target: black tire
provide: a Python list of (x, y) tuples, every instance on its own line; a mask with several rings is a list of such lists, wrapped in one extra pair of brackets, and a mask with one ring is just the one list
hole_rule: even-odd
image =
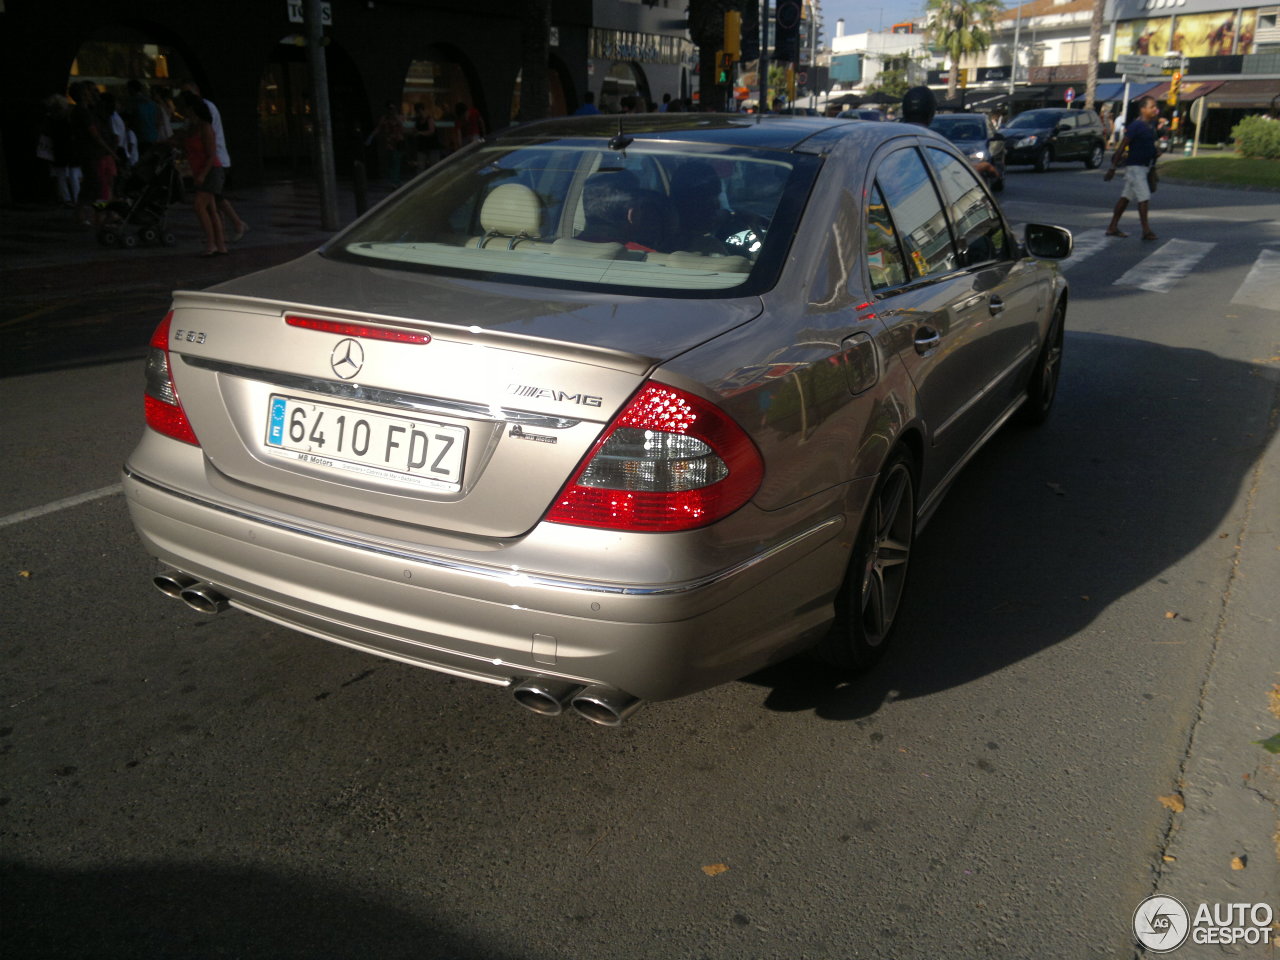
[(916, 485), (913, 459), (905, 449), (900, 448), (892, 454), (882, 470), (858, 533), (848, 570), (836, 602), (836, 618), (829, 633), (814, 650), (821, 659), (842, 669), (865, 670), (878, 660), (887, 646), (904, 595), (911, 551), (914, 543), (916, 514)]
[(1104, 147), (1100, 144), (1094, 144), (1092, 147), (1088, 156), (1085, 160), (1085, 168), (1091, 170), (1100, 167), (1103, 161), (1104, 155)]
[(1045, 145), (1036, 155), (1033, 164), (1035, 172), (1039, 173), (1043, 173), (1049, 170), (1052, 159), (1050, 148)]
[(176, 246), (177, 242), (176, 236), (171, 232), (166, 232), (161, 235), (161, 242), (164, 246), (171, 247)]
[(101, 229), (97, 235), (98, 242), (104, 246), (113, 247), (118, 245), (120, 241), (119, 235), (113, 229)]
[(127, 233), (120, 236), (121, 244), (124, 248), (130, 249), (137, 248), (139, 241), (137, 235), (131, 233)]
[(1029, 427), (1043, 424), (1049, 417), (1056, 395), (1060, 376), (1064, 339), (1065, 317), (1065, 304), (1060, 301), (1056, 309), (1044, 343), (1038, 356), (1027, 386), (1027, 399), (1019, 411), (1021, 422)]
[(141, 242), (148, 245), (156, 243), (160, 237), (155, 227), (143, 227), (139, 234)]

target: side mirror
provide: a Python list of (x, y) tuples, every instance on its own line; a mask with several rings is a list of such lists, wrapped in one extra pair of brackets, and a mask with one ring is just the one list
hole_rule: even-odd
[(1027, 224), (1024, 230), (1024, 245), (1027, 252), (1034, 258), (1046, 260), (1064, 260), (1072, 254), (1073, 240), (1071, 232), (1055, 225), (1034, 224)]

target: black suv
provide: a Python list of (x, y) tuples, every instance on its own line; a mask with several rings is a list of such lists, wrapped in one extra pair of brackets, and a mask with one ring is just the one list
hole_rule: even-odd
[(1105, 149), (1103, 127), (1096, 111), (1083, 109), (1046, 108), (1027, 111), (1017, 116), (1000, 131), (1005, 140), (1007, 164), (1032, 164), (1037, 172), (1045, 172), (1053, 161), (1081, 160), (1089, 170), (1101, 165)]

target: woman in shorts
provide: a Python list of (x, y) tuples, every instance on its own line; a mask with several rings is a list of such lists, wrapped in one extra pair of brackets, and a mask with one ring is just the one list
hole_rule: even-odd
[(188, 122), (183, 143), (195, 186), (194, 207), (205, 237), (205, 252), (200, 256), (207, 257), (228, 255), (221, 217), (218, 212), (218, 201), (223, 189), (225, 174), (217, 155), (211, 112), (200, 97), (185, 90), (182, 96), (182, 106)]

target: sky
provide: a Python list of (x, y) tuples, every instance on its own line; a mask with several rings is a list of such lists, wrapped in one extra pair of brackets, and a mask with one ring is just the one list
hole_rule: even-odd
[(828, 46), (836, 31), (836, 19), (845, 19), (845, 33), (850, 34), (887, 29), (895, 23), (913, 19), (921, 15), (926, 5), (926, 0), (821, 0), (821, 16), (823, 23), (823, 37)]

